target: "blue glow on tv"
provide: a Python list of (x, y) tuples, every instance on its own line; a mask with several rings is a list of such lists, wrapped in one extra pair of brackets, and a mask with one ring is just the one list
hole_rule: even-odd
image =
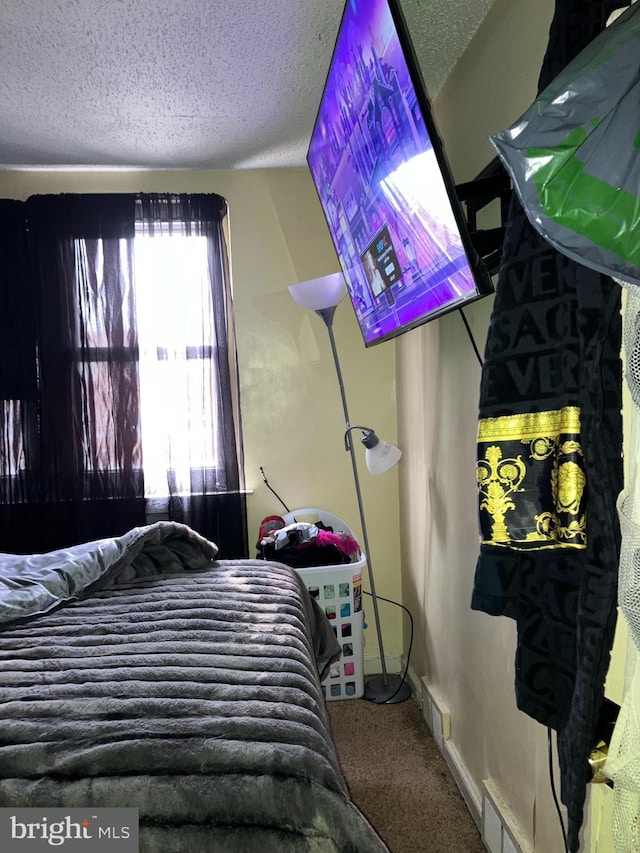
[(387, 340), (492, 292), (492, 281), (471, 243), (453, 181), (430, 109), (429, 102), (397, 0), (347, 0), (307, 155), (307, 160), (366, 346)]

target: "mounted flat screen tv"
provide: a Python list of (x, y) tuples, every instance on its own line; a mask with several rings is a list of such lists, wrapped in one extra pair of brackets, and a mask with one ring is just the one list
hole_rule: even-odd
[(427, 94), (397, 0), (348, 0), (344, 10), (307, 155), (307, 159), (366, 346), (381, 343), (494, 291), (490, 276), (473, 246), (431, 111)]

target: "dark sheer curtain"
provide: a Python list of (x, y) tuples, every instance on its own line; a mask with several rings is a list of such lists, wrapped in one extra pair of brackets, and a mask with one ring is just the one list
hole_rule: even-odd
[[(136, 296), (134, 245), (137, 224), (146, 219), (160, 230), (179, 215), (188, 217), (184, 229), (207, 236), (211, 299), (217, 336), (215, 349), (195, 341), (191, 350), (200, 354), (209, 376), (214, 362), (219, 374), (214, 418), (200, 417), (200, 425), (215, 422), (218, 433), (214, 438), (224, 465), (191, 469), (187, 485), (178, 482), (168, 465), (165, 516), (186, 522), (219, 545), (223, 557), (245, 556), (247, 551), (244, 497), (241, 492), (235, 360), (227, 317), (230, 307), (222, 222), (227, 207), (218, 196), (144, 196), (124, 195), (37, 195), (24, 202), (0, 202), (0, 333), (0, 406), (0, 551), (20, 553), (43, 551), (117, 534), (151, 521), (145, 485), (142, 427), (138, 301)], [(180, 302), (179, 282), (174, 298)]]
[[(13, 268), (21, 273), (2, 283), (3, 299), (15, 300), (18, 287), (24, 288), (20, 308), (28, 313), (24, 360), (35, 373), (35, 381), (4, 394), (5, 436), (10, 433), (10, 448), (2, 447), (2, 493), (0, 543), (2, 551), (21, 553), (49, 550), (122, 532), (146, 522), (139, 437), (137, 349), (132, 281), (133, 196), (34, 196), (21, 206), (24, 225)], [(2, 342), (2, 364), (10, 363), (11, 353)], [(17, 317), (10, 314), (5, 323), (15, 322)], [(16, 334), (21, 335), (20, 324), (16, 322)], [(12, 420), (7, 431), (7, 414)]]
[[(166, 431), (164, 451), (166, 461), (166, 513), (171, 520), (185, 522), (219, 546), (221, 558), (232, 559), (248, 556), (248, 545), (241, 442), (239, 438), (240, 415), (230, 282), (227, 267), (227, 255), (223, 227), (227, 207), (224, 198), (214, 194), (138, 194), (136, 208), (136, 233), (153, 238), (200, 237), (206, 241), (207, 286), (199, 296), (203, 303), (198, 315), (198, 326), (192, 323), (182, 337), (173, 338), (172, 344), (158, 339), (155, 357), (170, 374), (171, 364), (184, 364), (190, 380), (183, 399), (187, 413), (184, 428), (190, 436), (189, 453), (185, 454), (182, 430)], [(209, 410), (216, 414), (207, 424), (206, 452), (202, 454), (196, 435), (203, 416)], [(172, 384), (162, 381), (163, 394), (170, 407)], [(161, 497), (153, 502), (161, 513), (165, 508)], [(157, 291), (152, 299), (159, 306), (164, 295)], [(182, 473), (174, 462), (180, 455), (184, 461)], [(171, 332), (176, 330), (179, 320), (175, 317)], [(157, 276), (158, 290), (161, 276)]]
[(2, 199), (0, 203), (0, 343), (2, 356), (0, 362), (0, 532), (3, 542), (14, 541), (7, 538), (17, 517), (5, 509), (9, 505), (22, 504), (28, 499), (29, 479), (25, 464), (24, 444), (37, 420), (36, 389), (36, 323), (24, 206), (22, 202)]

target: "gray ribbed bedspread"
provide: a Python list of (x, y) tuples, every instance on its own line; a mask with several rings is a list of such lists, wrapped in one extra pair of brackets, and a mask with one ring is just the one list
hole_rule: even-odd
[[(202, 543), (181, 525), (142, 528), (115, 548), (116, 558), (102, 560), (98, 580), (78, 559), (85, 580), (47, 611), (0, 625), (0, 806), (137, 807), (140, 813), (140, 853), (162, 853), (352, 851), (362, 853), (387, 849), (349, 798), (337, 761), (318, 673), (335, 657), (339, 647), (327, 621), (294, 571), (284, 565), (259, 561), (217, 561), (199, 547)], [(0, 563), (9, 597), (23, 591), (14, 574), (22, 557)]]

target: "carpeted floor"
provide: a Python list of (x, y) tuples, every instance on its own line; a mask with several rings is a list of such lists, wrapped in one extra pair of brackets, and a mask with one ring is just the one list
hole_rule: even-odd
[(422, 717), (418, 706), (412, 699), (396, 705), (379, 705), (360, 699), (328, 702), (327, 706), (340, 763), (353, 801), (365, 815), (393, 853), (486, 853), (475, 823)]

